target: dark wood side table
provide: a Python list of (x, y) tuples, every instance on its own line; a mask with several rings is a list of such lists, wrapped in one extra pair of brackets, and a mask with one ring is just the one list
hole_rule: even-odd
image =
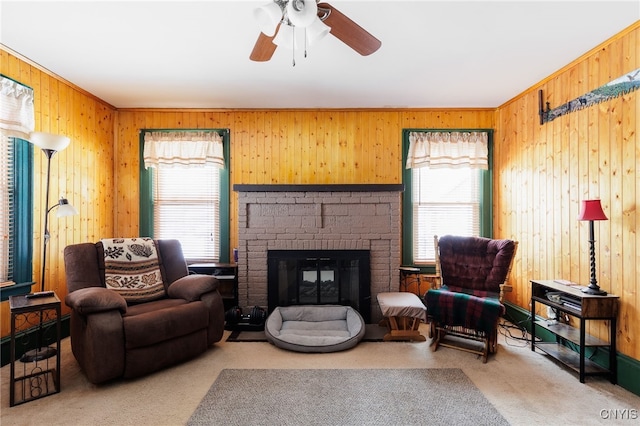
[(433, 274), (428, 274), (422, 273), (420, 269), (416, 267), (406, 266), (400, 266), (399, 271), (399, 292), (409, 292), (415, 294), (421, 298), (423, 297), (426, 292), (430, 289), (438, 287), (438, 276)]
[(229, 309), (238, 305), (238, 292), (237, 263), (198, 263), (189, 265), (188, 268), (191, 273), (205, 274), (215, 276), (219, 282), (218, 289), (223, 299), (225, 312)]
[[(612, 384), (617, 383), (616, 334), (617, 324), (618, 302), (619, 297), (611, 294), (603, 296), (585, 294), (575, 285), (562, 284), (553, 280), (531, 280), (532, 289), (531, 306), (531, 350), (539, 349), (577, 372), (581, 383), (585, 383), (585, 376), (604, 375), (609, 377)], [(542, 320), (536, 320), (536, 302), (540, 303), (579, 319), (579, 328), (573, 327), (567, 324)], [(585, 328), (586, 320), (602, 320), (609, 321), (609, 340), (605, 341), (587, 334)], [(587, 358), (585, 351), (586, 347), (596, 348), (601, 347), (609, 348), (609, 363), (608, 368), (604, 368)], [(536, 326), (551, 332), (556, 338), (556, 342), (535, 342)], [(579, 347), (579, 354), (566, 347), (565, 342), (571, 342)]]
[[(50, 296), (38, 298), (28, 298), (24, 295), (14, 296), (9, 297), (11, 324), (10, 359), (10, 407), (60, 392), (60, 351), (61, 329), (61, 303), (56, 294)], [(53, 336), (55, 340), (55, 348), (47, 346), (42, 342), (50, 341)]]

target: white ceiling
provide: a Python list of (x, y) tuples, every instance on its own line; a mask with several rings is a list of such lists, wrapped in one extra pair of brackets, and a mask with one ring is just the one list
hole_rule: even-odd
[(329, 0), (332, 5), (382, 41), (382, 47), (371, 56), (361, 56), (331, 35), (316, 44), (305, 59), (299, 50), (295, 55), (296, 66), (292, 66), (292, 51), (279, 47), (270, 62), (252, 62), (248, 58), (259, 33), (252, 11), (270, 0), (147, 1), (0, 1), (1, 28), (0, 43), (116, 107), (195, 108), (359, 108), (497, 107), (640, 19), (640, 1), (570, 1), (395, 1)]

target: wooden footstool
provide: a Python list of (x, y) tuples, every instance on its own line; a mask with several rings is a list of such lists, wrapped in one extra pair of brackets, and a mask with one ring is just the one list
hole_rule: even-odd
[(398, 340), (426, 341), (425, 336), (421, 335), (419, 331), (419, 326), (421, 321), (427, 322), (426, 308), (418, 296), (412, 293), (406, 292), (386, 292), (377, 294), (377, 299), (383, 315), (385, 318), (378, 324), (381, 326), (387, 326), (390, 331), (383, 337), (383, 341)]

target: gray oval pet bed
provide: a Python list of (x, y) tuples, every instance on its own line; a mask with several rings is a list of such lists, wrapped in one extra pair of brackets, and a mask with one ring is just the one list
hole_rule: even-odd
[(362, 317), (356, 310), (349, 306), (325, 305), (298, 305), (285, 307), (276, 307), (266, 320), (265, 333), (267, 340), (276, 346), (284, 349), (301, 352), (332, 352), (345, 350), (353, 347), (358, 344), (365, 334), (365, 325)]

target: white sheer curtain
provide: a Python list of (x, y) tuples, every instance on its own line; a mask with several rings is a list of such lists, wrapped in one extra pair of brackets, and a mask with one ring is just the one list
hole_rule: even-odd
[(15, 137), (27, 140), (30, 132), (34, 131), (35, 127), (34, 108), (34, 94), (32, 89), (6, 77), (0, 75), (0, 127), (3, 137)]
[(409, 136), (410, 143), (406, 165), (406, 169), (423, 167), (436, 168), (463, 168), (488, 169), (488, 132), (411, 132)]
[(213, 164), (220, 168), (224, 168), (223, 139), (217, 132), (207, 131), (187, 132), (176, 131), (178, 132), (146, 132), (144, 139), (144, 158), (145, 168), (163, 166), (171, 167), (180, 166), (203, 166), (207, 164)]

